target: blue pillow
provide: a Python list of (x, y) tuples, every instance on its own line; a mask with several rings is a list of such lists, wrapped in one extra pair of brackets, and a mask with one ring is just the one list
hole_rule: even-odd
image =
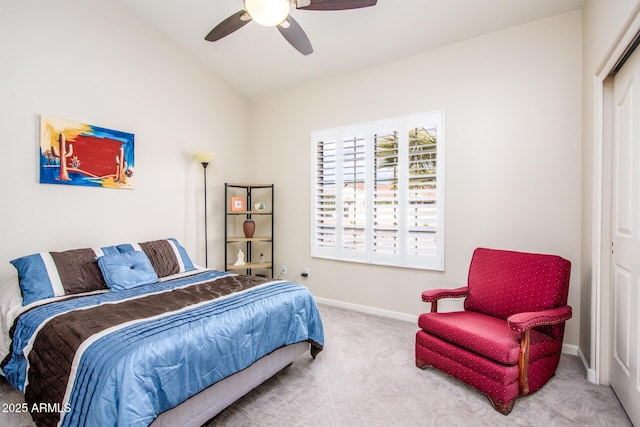
[(98, 264), (108, 287), (112, 290), (121, 290), (130, 289), (141, 286), (154, 283), (158, 281), (158, 277), (145, 253), (140, 251), (133, 251), (123, 253), (111, 254), (98, 258)]
[(115, 246), (110, 247), (77, 249), (61, 252), (43, 252), (17, 258), (9, 262), (18, 270), (19, 281), (24, 306), (38, 300), (99, 290), (107, 288), (99, 268), (96, 262), (96, 257), (119, 252)]

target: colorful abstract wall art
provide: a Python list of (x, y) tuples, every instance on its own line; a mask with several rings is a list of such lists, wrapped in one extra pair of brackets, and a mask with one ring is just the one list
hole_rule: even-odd
[(40, 115), (40, 183), (106, 187), (111, 188), (134, 189), (134, 134), (104, 128), (57, 118)]

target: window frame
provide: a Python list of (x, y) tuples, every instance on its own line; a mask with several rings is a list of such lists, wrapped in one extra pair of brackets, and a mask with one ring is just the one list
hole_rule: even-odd
[[(408, 268), (444, 271), (444, 238), (445, 206), (444, 202), (445, 176), (445, 116), (444, 109), (412, 115), (315, 131), (311, 131), (311, 213), (311, 257)], [(435, 167), (435, 201), (435, 227), (433, 232), (427, 231), (426, 225), (420, 231), (433, 235), (435, 248), (430, 255), (408, 254), (409, 181), (412, 176), (409, 172), (410, 155), (409, 150), (409, 132), (416, 128), (435, 129), (436, 140)], [(397, 132), (399, 141), (397, 170), (399, 186), (395, 189), (399, 202), (396, 214), (398, 218), (396, 241), (400, 249), (394, 253), (374, 250), (374, 220), (377, 215), (374, 211), (376, 156), (375, 138)], [(351, 245), (345, 245), (344, 232), (344, 204), (347, 199), (356, 210), (359, 200), (346, 198), (343, 179), (344, 169), (345, 141), (353, 141), (359, 139), (364, 139), (364, 161), (359, 165), (352, 164), (352, 177), (362, 176), (364, 191), (354, 191), (355, 197), (364, 196), (364, 203), (359, 206), (365, 213), (364, 224), (364, 249), (355, 235)], [(331, 167), (326, 167), (330, 162), (319, 163), (321, 156), (327, 155), (335, 148), (335, 177), (334, 181), (335, 189), (335, 206), (332, 212), (326, 197), (325, 204), (319, 201), (320, 189), (330, 187), (317, 184), (321, 179), (331, 175)], [(335, 217), (335, 233), (327, 235), (325, 247), (320, 245), (317, 239), (320, 228), (317, 214), (323, 206)], [(358, 178), (353, 178), (352, 184), (354, 189), (358, 184)], [(335, 235), (335, 245), (331, 247), (331, 237)], [(427, 203), (416, 204), (425, 207)]]

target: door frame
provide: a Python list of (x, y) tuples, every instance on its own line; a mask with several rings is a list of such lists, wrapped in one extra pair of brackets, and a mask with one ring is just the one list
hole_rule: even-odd
[(621, 66), (640, 41), (640, 9), (636, 7), (623, 28), (622, 33), (593, 79), (594, 90), (593, 157), (592, 253), (591, 290), (591, 324), (590, 367), (587, 373), (588, 381), (597, 384), (609, 384), (609, 357), (611, 349), (612, 323), (610, 282), (611, 266), (611, 230), (612, 222), (611, 215), (612, 201), (610, 195), (612, 180), (612, 155), (613, 125), (612, 121), (613, 93), (612, 76)]

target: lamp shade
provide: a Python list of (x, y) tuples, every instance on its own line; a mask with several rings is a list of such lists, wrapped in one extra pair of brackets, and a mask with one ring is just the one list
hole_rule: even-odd
[(214, 157), (215, 157), (215, 153), (211, 152), (198, 152), (194, 153), (194, 158), (197, 162), (202, 163), (211, 163)]
[(275, 26), (283, 22), (289, 14), (291, 4), (291, 0), (244, 0), (245, 8), (253, 20), (259, 24), (265, 26)]

